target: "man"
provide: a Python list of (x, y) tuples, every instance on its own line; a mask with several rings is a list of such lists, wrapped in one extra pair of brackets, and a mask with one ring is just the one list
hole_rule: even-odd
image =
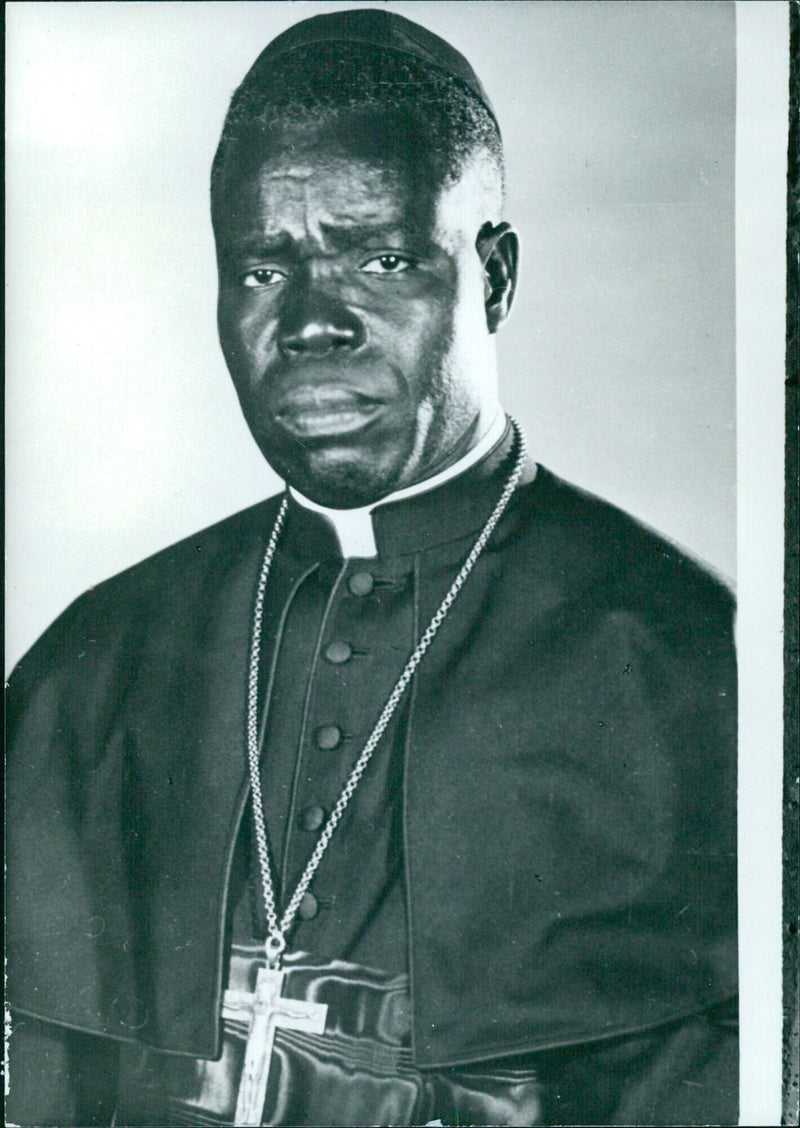
[(9, 771), (9, 980), (13, 1016), (10, 1119), (22, 1124), (422, 1124), (735, 1123), (735, 692), (729, 592), (666, 541), (527, 460), (523, 437), (499, 406), (493, 338), (510, 311), (517, 279), (517, 235), (503, 219), (502, 143), (490, 102), (466, 59), (423, 28), (382, 10), (362, 10), (306, 19), (269, 44), (234, 95), (211, 173), (221, 344), (252, 435), (288, 489), (110, 580), (75, 602), (26, 656), (12, 678)]

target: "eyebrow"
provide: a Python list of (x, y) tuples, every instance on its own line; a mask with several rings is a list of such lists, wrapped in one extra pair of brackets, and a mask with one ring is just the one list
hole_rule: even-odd
[(288, 234), (285, 233), (271, 237), (260, 234), (254, 235), (231, 241), (224, 248), (225, 257), (252, 257), (257, 258), (286, 253), (292, 249), (293, 241)]
[[(368, 242), (379, 242), (383, 240), (390, 242), (404, 241), (404, 231), (397, 223), (357, 224), (338, 225), (322, 223), (321, 227), (327, 240), (338, 249), (347, 250)], [(244, 237), (231, 243), (224, 251), (225, 258), (251, 257), (258, 258), (289, 254), (296, 250), (298, 242), (285, 231), (271, 236), (260, 233)]]
[(320, 225), (326, 236), (334, 243), (346, 248), (371, 240), (386, 239), (393, 242), (402, 237), (405, 233), (399, 224), (395, 223), (355, 224), (347, 224), (340, 226), (335, 226), (324, 223)]

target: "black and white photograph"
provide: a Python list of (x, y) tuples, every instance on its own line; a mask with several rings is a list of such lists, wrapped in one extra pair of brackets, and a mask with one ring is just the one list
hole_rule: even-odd
[(781, 1115), (781, 799), (784, 257), (790, 6), (780, 0), (478, 0), (7, 4), (6, 1122), (19, 1126), (722, 1125), (778, 1123)]

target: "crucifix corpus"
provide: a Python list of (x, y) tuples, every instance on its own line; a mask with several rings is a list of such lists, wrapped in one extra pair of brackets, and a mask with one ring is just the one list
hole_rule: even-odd
[(250, 1024), (236, 1109), (235, 1124), (245, 1126), (261, 1126), (275, 1035), (277, 1028), (302, 1030), (311, 1033), (324, 1033), (328, 1005), (282, 997), (281, 993), (285, 972), (262, 967), (258, 973), (254, 994), (229, 989), (224, 993), (223, 1017), (235, 1020), (246, 1018)]

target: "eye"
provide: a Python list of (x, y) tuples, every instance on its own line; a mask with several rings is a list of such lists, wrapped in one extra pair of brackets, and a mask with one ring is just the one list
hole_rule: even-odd
[(249, 271), (241, 277), (241, 284), (248, 288), (264, 288), (274, 286), (286, 278), (286, 274), (274, 268), (263, 267)]
[(363, 272), (382, 275), (403, 273), (413, 267), (413, 262), (404, 256), (393, 253), (387, 253), (376, 256), (364, 263), (360, 268)]

